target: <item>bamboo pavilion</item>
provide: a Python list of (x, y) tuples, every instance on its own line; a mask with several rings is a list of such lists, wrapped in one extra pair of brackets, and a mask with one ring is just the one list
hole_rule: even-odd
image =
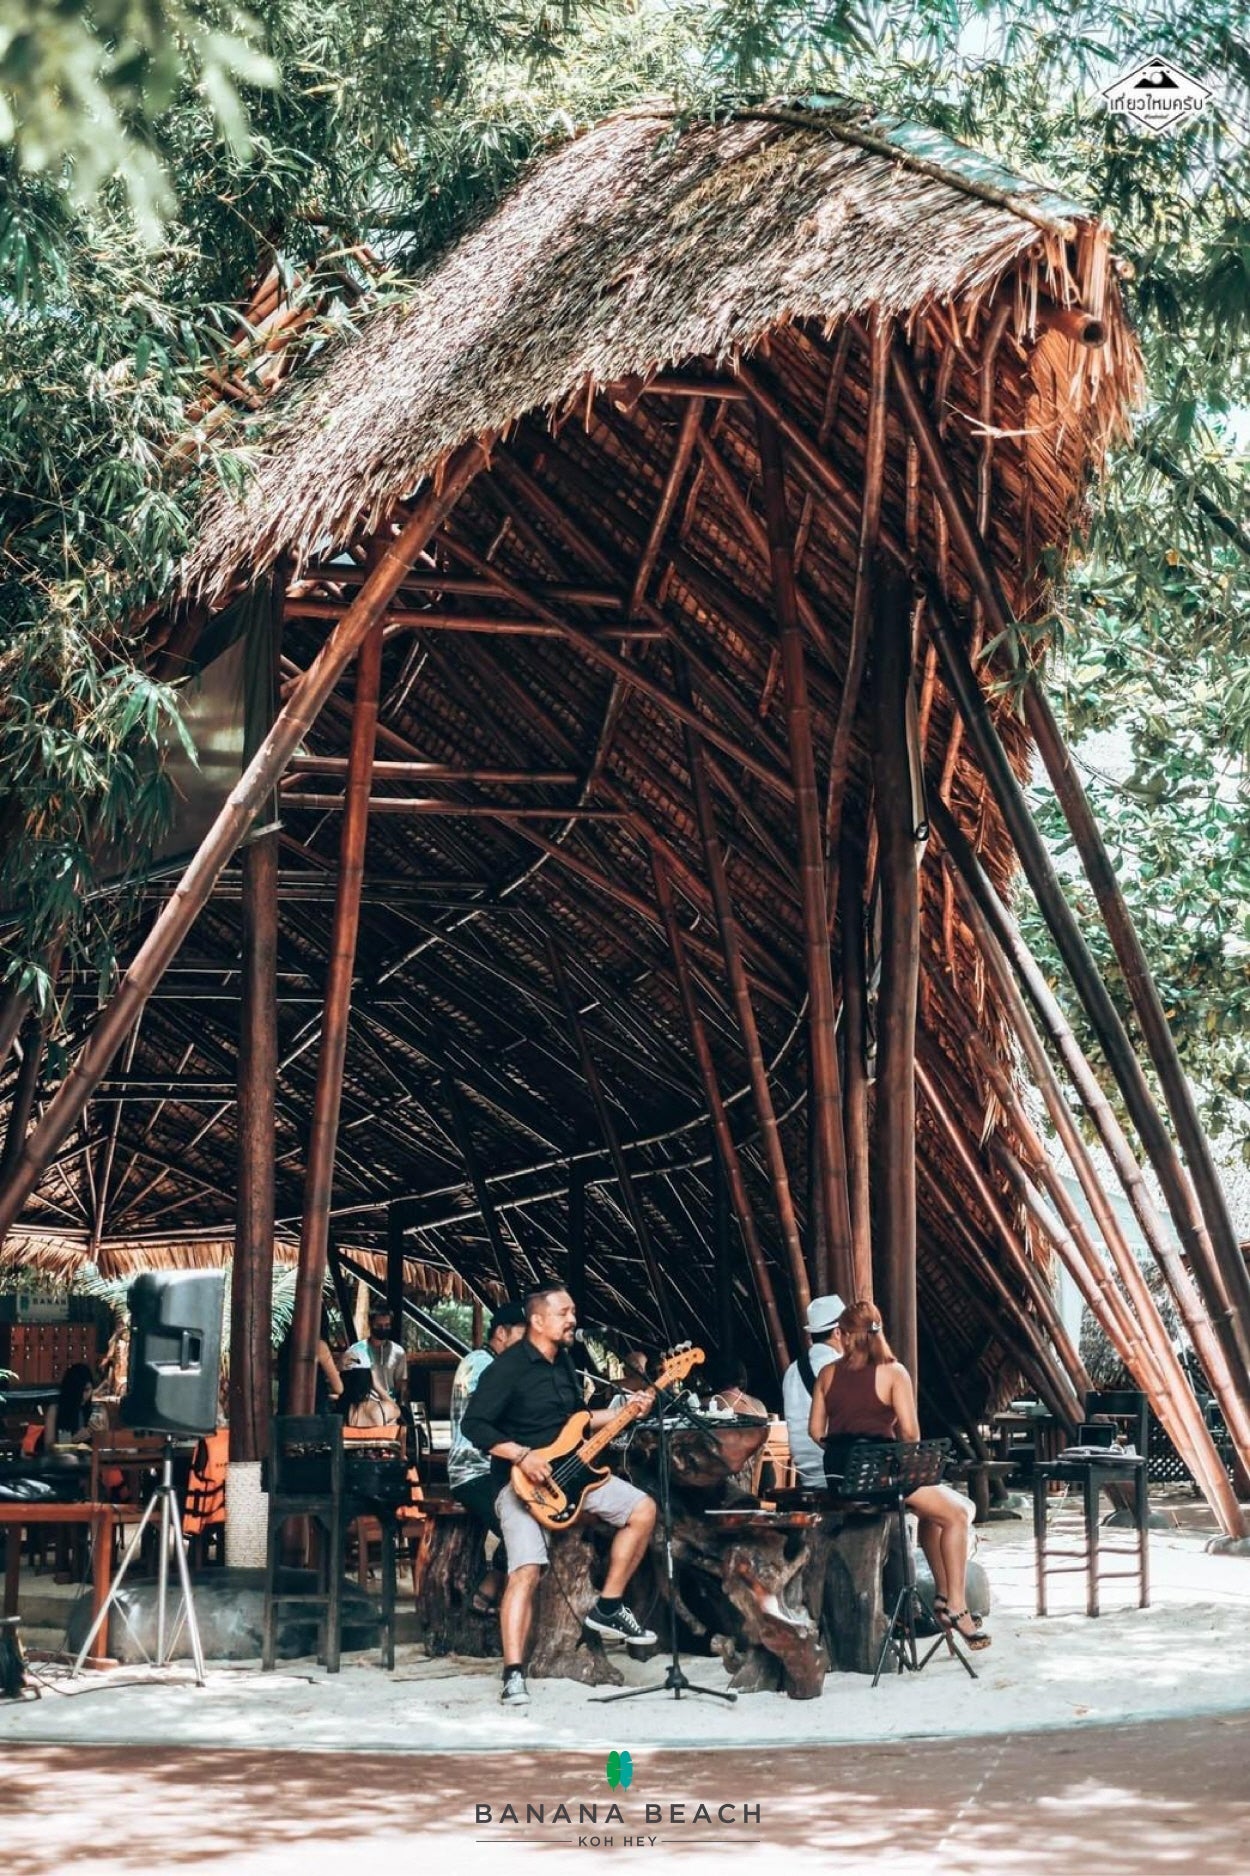
[[(90, 1026), (71, 1073), (27, 1131), (15, 1060), (2, 1087), (20, 1116), (0, 1205), (11, 1257), (77, 1243), (99, 1263), (234, 1238), (235, 1345), (262, 1361), (272, 1256), (297, 1257), (296, 1377), (307, 1392), (326, 1265), (350, 1255), (396, 1295), (426, 1272), (486, 1300), (563, 1275), (588, 1320), (652, 1345), (692, 1334), (763, 1378), (797, 1351), (811, 1294), (876, 1295), (895, 1345), (919, 1376), (926, 1428), (967, 1430), (1025, 1385), (1071, 1427), (1089, 1381), (1054, 1299), (1054, 1267), (1066, 1268), (1231, 1535), (1243, 1532), (1230, 1483), (1085, 1141), (1107, 1150), (1245, 1463), (1250, 1460), (1250, 1283), (1144, 958), (1038, 677), (1052, 582), (1081, 523), (1091, 481), (1142, 387), (1109, 228), (1090, 210), (931, 132), (866, 116), (775, 106), (683, 129), (661, 108), (627, 111), (540, 161), (482, 225), (268, 398), (246, 488), (205, 513), (179, 602), (149, 630), (157, 669), (199, 670), (213, 646), (244, 638), (273, 691), (235, 786), (156, 921), (137, 919), (123, 986)], [(1038, 835), (1022, 788), (1037, 755), (1060, 799), (1118, 955), (1127, 1007), (1112, 999)], [(1066, 968), (1057, 990), (1025, 949), (1010, 906), (1034, 893)], [(262, 1402), (237, 1359), (231, 1443), (247, 1459), (264, 1438)], [(1084, 1192), (1078, 1207), (1042, 1135), (1057, 1137)], [(1087, 1060), (1063, 1011), (1080, 1007), (1100, 1049)]]

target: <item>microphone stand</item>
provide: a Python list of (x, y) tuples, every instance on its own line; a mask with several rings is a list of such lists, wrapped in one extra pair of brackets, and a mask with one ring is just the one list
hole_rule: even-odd
[[(677, 1637), (676, 1593), (673, 1553), (673, 1528), (670, 1449), (669, 1410), (675, 1406), (690, 1424), (701, 1430), (682, 1397), (667, 1400), (663, 1393), (657, 1393), (658, 1469), (659, 1501), (668, 1595), (671, 1659), (662, 1683), (591, 1697), (594, 1702), (604, 1704), (647, 1695), (670, 1692), (678, 1701), (685, 1695), (698, 1695), (719, 1699), (731, 1704), (736, 1702), (737, 1692), (712, 1688), (690, 1682), (682, 1667)], [(638, 1431), (648, 1423), (640, 1421)]]

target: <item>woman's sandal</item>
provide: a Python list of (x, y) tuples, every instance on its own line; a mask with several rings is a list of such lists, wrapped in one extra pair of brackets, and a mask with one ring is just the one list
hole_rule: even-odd
[[(961, 1640), (970, 1651), (977, 1651), (989, 1647), (993, 1638), (981, 1628), (981, 1617), (973, 1616), (967, 1608), (957, 1612), (952, 1611), (947, 1607), (943, 1617), (939, 1618), (947, 1629)], [(966, 1618), (974, 1624), (972, 1633), (964, 1632), (958, 1625)]]

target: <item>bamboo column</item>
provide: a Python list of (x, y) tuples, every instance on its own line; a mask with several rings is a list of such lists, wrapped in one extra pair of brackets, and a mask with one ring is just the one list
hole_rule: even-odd
[(568, 1234), (565, 1277), (567, 1289), (575, 1305), (579, 1321), (584, 1317), (586, 1308), (587, 1219), (585, 1167), (580, 1161), (572, 1160), (569, 1167), (568, 1188)]
[(402, 583), (404, 575), (486, 461), (483, 445), (475, 440), (449, 457), (439, 482), (421, 495), (406, 522), (389, 542), (349, 608), (286, 701), (272, 729), (227, 800), (131, 964), (62, 1085), (29, 1137), (6, 1185), (0, 1191), (0, 1245), (47, 1166), (76, 1125), (93, 1090), (208, 899), (219, 876), (337, 683), (342, 671)]
[(386, 1302), (391, 1315), (395, 1337), (402, 1346), (405, 1296), (405, 1259), (404, 1250), (405, 1230), (402, 1212), (395, 1205), (387, 1206), (386, 1285)]
[(838, 871), (839, 926), (842, 995), (843, 1107), (848, 1186), (853, 1240), (853, 1291), (847, 1300), (859, 1300), (872, 1295), (872, 1262), (868, 1084), (867, 1067), (867, 987), (864, 920), (865, 852), (860, 831), (843, 822)]
[[(1114, 945), (1124, 950), (1130, 993), (1142, 999), (1143, 1025), (1169, 1106), (1180, 1103), (1172, 1115), (1218, 1228), (1212, 1233), (1119, 1017), (1064, 896), (998, 737), (966, 652), (942, 595), (930, 588), (934, 635), (947, 679), (1013, 837), (1034, 892), (1099, 1039), (1159, 1182), (1212, 1314), (1228, 1327), (1226, 1346), (1236, 1345), (1242, 1367), (1250, 1371), (1250, 1276), (1235, 1241), (1215, 1172), (1184, 1082), (1154, 986), (1086, 802), (1079, 798), (1061, 744), (1047, 734), (1049, 715), (1032, 673), (1025, 683), (1025, 707), (1031, 730), (1046, 740), (1061, 801), (1105, 912)], [(967, 507), (921, 393), (906, 347), (899, 341), (891, 353), (896, 388), (950, 532), (990, 626), (996, 634), (1010, 633), (1014, 624), (987, 547)]]
[(1024, 692), (1025, 715), (1097, 899), (1173, 1125), (1229, 1297), (1250, 1343), (1250, 1274), (1231, 1219), (1222, 1187), (1155, 983), (1082, 784), (1041, 686), (1033, 681)]
[(27, 1015), (21, 1029), (22, 1053), (9, 1113), (3, 1149), (0, 1155), (0, 1183), (19, 1158), (34, 1106), (49, 1020)]
[(880, 985), (877, 1009), (877, 1081), (874, 1110), (873, 1157), (877, 1228), (874, 1292), (885, 1312), (891, 1337), (912, 1377), (917, 1375), (918, 1339), (916, 1289), (915, 1050), (920, 938), (919, 880), (907, 738), (907, 699), (911, 684), (910, 587), (881, 556), (876, 563), (873, 700), (875, 725), (873, 769), (882, 919)]
[(1113, 1165), (1159, 1267), (1175, 1299), (1187, 1333), (1215, 1393), (1244, 1466), (1250, 1456), (1250, 1416), (1219, 1339), (1190, 1278), (1158, 1218), (1128, 1140), (1045, 979), (949, 811), (938, 802), (933, 816), (975, 937), (1059, 1137), (1067, 1151), (1103, 1233), (1111, 1247), (1118, 1230), (1035, 1024), (1016, 984), (1017, 977), (1024, 986)]
[(986, 702), (941, 594), (930, 591), (931, 628), (944, 672), (1045, 919), (1059, 949), (1157, 1175), (1205, 1301), (1235, 1373), (1250, 1373), (1250, 1351), (1245, 1344), (1244, 1325), (1231, 1305), (1210, 1242), (1177, 1153), (1160, 1116), (1139, 1061), (1068, 902), (992, 720)]
[[(725, 970), (744, 1047), (756, 1115), (790, 1271), (793, 1310), (797, 1322), (802, 1323), (811, 1295), (786, 1164), (742, 955), (741, 938), (733, 912), (715, 812), (699, 738), (687, 726), (685, 742), (696, 819), (715, 912)], [(687, 670), (679, 652), (672, 650), (675, 686), (685, 702), (693, 707)]]
[(789, 1352), (764, 1251), (758, 1236), (754, 1213), (723, 1098), (676, 915), (670, 882), (661, 857), (653, 852), (652, 863), (657, 898), (666, 931), (684, 1013), (711, 1120), (718, 1165), (727, 1184), (746, 1251), (749, 1266), (779, 1375), (789, 1364)]
[(626, 1162), (604, 1093), (598, 1071), (559, 951), (549, 934), (544, 933), (544, 941), (549, 966), (574, 1040), (590, 1099), (614, 1168), (622, 1200), (636, 1236), (650, 1288), (658, 1310), (665, 1335), (670, 1345), (677, 1340), (677, 1329), (666, 1282), (655, 1254), (644, 1211)]
[(278, 889), (279, 835), (276, 829), (253, 842), (243, 853), (241, 994), (237, 1116), (238, 1140), (238, 1198), (231, 1286), (231, 1352), (229, 1368), (229, 1458), (240, 1462), (260, 1460), (267, 1451), (271, 1411), (270, 1372), (275, 1190), (274, 1142), (278, 1045), (276, 982), (279, 920)]
[(831, 1285), (847, 1295), (855, 1284), (840, 1080), (838, 1070), (824, 850), (802, 632), (796, 594), (792, 545), (780, 440), (772, 421), (757, 408), (756, 422), (762, 474), (774, 609), (778, 627), (797, 827), (809, 1008), (809, 1092), (816, 1145), (820, 1228), (815, 1235), (812, 1276), (816, 1289), (823, 1294)]
[(359, 651), (334, 915), (306, 1172), (300, 1246), (291, 1334), (291, 1413), (312, 1414), (315, 1401), (316, 1352), (326, 1261), (335, 1158), (360, 911), (383, 652), (383, 626), (380, 620), (370, 631)]
[(711, 1133), (710, 1177), (711, 1181), (713, 1276), (717, 1355), (725, 1372), (732, 1371), (736, 1350), (730, 1196), (728, 1180), (713, 1126)]

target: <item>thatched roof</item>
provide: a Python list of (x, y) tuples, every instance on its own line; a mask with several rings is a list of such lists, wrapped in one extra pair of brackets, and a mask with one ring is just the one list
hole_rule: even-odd
[[(944, 141), (899, 129), (764, 112), (679, 135), (663, 113), (625, 114), (545, 160), (475, 233), (275, 400), (246, 495), (210, 511), (189, 569), (189, 586), (224, 599), (287, 554), (283, 678), (296, 682), (358, 590), (378, 522), (467, 438), (491, 436), (492, 457), (396, 594), (387, 620), (377, 756), (442, 766), (437, 781), (375, 773), (358, 952), (330, 1227), (381, 1254), (388, 1206), (400, 1205), (409, 1252), (458, 1272), (478, 1294), (500, 1294), (500, 1263), (483, 1218), (483, 1190), (522, 1277), (563, 1268), (572, 1186), (586, 1180), (588, 1315), (658, 1342), (657, 1307), (550, 960), (562, 958), (639, 1207), (685, 1332), (708, 1338), (718, 1318), (710, 1128), (650, 864), (662, 852), (765, 1256), (783, 1296), (788, 1264), (716, 929), (677, 689), (686, 668), (798, 1221), (808, 1233), (807, 992), (793, 792), (751, 398), (769, 398), (792, 427), (785, 476), (807, 640), (812, 730), (823, 787), (847, 668), (871, 370), (862, 314), (895, 311), (968, 506), (978, 511), (1009, 605), (1026, 620), (1045, 606), (1047, 567), (1067, 550), (1090, 476), (1138, 387), (1137, 355), (1120, 303), (1106, 227), (1095, 216)], [(238, 1035), (239, 873), (230, 870), (147, 1008), (133, 1057), (28, 1209), (32, 1223), (81, 1226), (99, 1206), (87, 1155), (112, 1166), (107, 1237), (179, 1227), (229, 1232), (239, 1158), (232, 1093)], [(1003, 1296), (1031, 1314), (995, 1218), (929, 1103), (919, 1102), (921, 1371), (930, 1407), (956, 1418), (1016, 1389), (1024, 1357)], [(299, 1226), (353, 689), (347, 673), (282, 786), (277, 1169), (280, 1228)], [(959, 1026), (967, 1018), (1003, 1064), (1013, 1063), (1005, 1025), (934, 838), (921, 866), (921, 1024), (958, 1126), (1031, 1257), (1046, 1258), (993, 1151), (1004, 1115)], [(917, 657), (918, 737), (928, 788), (947, 801), (998, 886), (1010, 890), (1013, 854), (922, 625)], [(882, 527), (897, 556), (929, 571), (976, 638), (973, 592), (896, 408), (887, 422)], [(872, 729), (861, 709), (851, 743), (845, 824), (867, 867), (873, 941)], [(740, 1260), (731, 1295), (744, 1353), (767, 1368), (759, 1308)], [(1030, 763), (1020, 719), (1001, 695), (991, 705), (1018, 774)], [(705, 394), (690, 455), (679, 452), (692, 381)], [(1060, 309), (1081, 307), (1098, 343), (1072, 343)]]
[[(188, 584), (220, 597), (240, 568), (259, 571), (284, 550), (298, 562), (372, 523), (468, 437), (504, 435), (527, 411), (560, 412), (584, 400), (588, 389), (698, 358), (718, 368), (757, 347), (767, 334), (794, 321), (812, 320), (828, 331), (845, 315), (877, 307), (907, 315), (958, 297), (966, 321), (1011, 269), (1015, 336), (1035, 335), (1039, 292), (1103, 316), (1116, 292), (1105, 266), (1105, 231), (1088, 211), (1041, 185), (1009, 176), (976, 152), (915, 126), (853, 126), (825, 113), (757, 113), (676, 136), (671, 112), (638, 110), (613, 118), (540, 163), (492, 216), (419, 279), (402, 303), (370, 319), (264, 433), (255, 474), (242, 505), (222, 499), (209, 516), (190, 565)], [(1136, 359), (1123, 328), (1114, 322), (1108, 351), (1080, 356), (1064, 399), (1097, 403), (1096, 430), (1116, 425)]]

